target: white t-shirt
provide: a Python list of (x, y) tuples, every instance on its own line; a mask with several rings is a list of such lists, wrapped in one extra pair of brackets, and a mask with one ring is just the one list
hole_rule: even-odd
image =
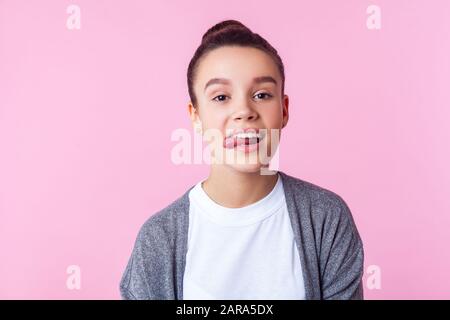
[(294, 299), (305, 300), (305, 291), (299, 254), (295, 244), (292, 227), (287, 209), (282, 181), (278, 173), (278, 180), (273, 190), (262, 199), (250, 205), (240, 208), (228, 208), (215, 203), (206, 193), (199, 181), (189, 193), (190, 204), (188, 244), (183, 282), (183, 299)]

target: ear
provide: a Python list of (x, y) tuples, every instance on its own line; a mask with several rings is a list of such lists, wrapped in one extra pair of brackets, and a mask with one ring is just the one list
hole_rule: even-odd
[(193, 105), (191, 101), (190, 100), (187, 106), (189, 117), (190, 117), (192, 122), (196, 121), (195, 120), (195, 117), (197, 112), (195, 107)]
[(196, 132), (201, 134), (202, 133), (202, 129), (201, 120), (198, 112), (198, 108), (194, 107), (191, 101), (188, 104), (188, 111), (193, 127)]
[(289, 118), (289, 99), (288, 95), (285, 94), (283, 98), (282, 105), (283, 113), (282, 128), (283, 128), (287, 125)]

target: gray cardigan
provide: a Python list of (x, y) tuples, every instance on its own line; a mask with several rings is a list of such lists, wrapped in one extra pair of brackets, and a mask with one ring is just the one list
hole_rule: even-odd
[[(278, 171), (282, 180), (288, 210), (303, 270), (306, 299), (363, 299), (363, 290), (362, 281), (364, 257), (363, 244), (349, 208), (343, 199), (334, 192)], [(143, 224), (138, 233), (131, 256), (120, 281), (120, 292), (122, 299), (138, 299), (183, 300), (183, 279), (186, 255), (189, 218), (189, 191), (195, 186), (191, 186), (184, 194), (169, 205), (153, 215)]]

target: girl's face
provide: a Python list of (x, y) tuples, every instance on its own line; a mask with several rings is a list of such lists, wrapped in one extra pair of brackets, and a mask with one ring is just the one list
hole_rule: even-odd
[[(252, 47), (224, 46), (213, 50), (203, 56), (199, 62), (193, 87), (197, 100), (197, 109), (190, 103), (188, 108), (193, 125), (201, 127), (204, 136), (209, 133), (220, 133), (220, 137), (214, 134), (214, 138), (208, 141), (211, 152), (217, 156), (222, 155), (221, 163), (241, 172), (257, 172), (272, 157), (278, 146), (278, 139), (272, 139), (271, 132), (277, 132), (279, 136), (282, 128), (288, 123), (288, 95), (282, 96), (281, 87), (281, 76), (275, 63), (270, 56), (263, 51)], [(247, 146), (240, 144), (246, 139), (241, 135), (235, 136), (236, 131), (249, 128), (258, 129), (265, 129), (267, 135), (255, 146)], [(267, 159), (262, 163), (259, 150), (263, 142)], [(264, 134), (264, 130), (260, 130), (260, 134)]]

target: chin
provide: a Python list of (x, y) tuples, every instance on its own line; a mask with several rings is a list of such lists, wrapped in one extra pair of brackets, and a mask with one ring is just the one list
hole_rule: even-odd
[(238, 172), (243, 173), (255, 173), (260, 172), (260, 170), (262, 167), (262, 165), (253, 165), (249, 164), (245, 165), (246, 164), (240, 165), (234, 164), (232, 165), (228, 165), (229, 167)]
[(242, 152), (235, 149), (228, 149), (222, 148), (221, 151), (222, 152), (214, 153), (218, 155), (216, 164), (220, 165), (224, 165), (228, 168), (241, 173), (259, 173), (265, 170), (267, 170), (269, 165), (266, 163), (271, 161), (271, 156), (266, 156), (263, 162), (260, 158), (261, 155), (256, 151), (248, 153)]
[[(235, 171), (242, 173), (257, 173), (261, 172), (262, 169), (267, 166), (258, 161), (257, 157), (251, 157), (244, 160), (244, 158), (240, 158), (241, 162), (239, 161), (233, 162), (229, 162), (225, 163), (226, 166)], [(249, 161), (252, 160), (254, 161)]]

